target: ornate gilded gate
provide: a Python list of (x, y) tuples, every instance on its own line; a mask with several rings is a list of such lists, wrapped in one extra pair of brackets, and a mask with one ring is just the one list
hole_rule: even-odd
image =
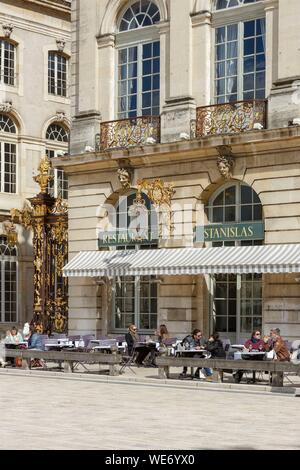
[(34, 273), (34, 295), (33, 322), (37, 331), (42, 332), (66, 332), (68, 327), (68, 285), (67, 278), (64, 278), (62, 269), (67, 262), (68, 252), (68, 212), (66, 203), (60, 198), (55, 199), (48, 194), (47, 190), (49, 182), (54, 178), (50, 175), (51, 164), (46, 155), (41, 161), (39, 167), (39, 174), (33, 178), (40, 185), (40, 193), (29, 200), (30, 204), (26, 204), (22, 212), (12, 208), (11, 213), (12, 222), (19, 223), (25, 227), (33, 229)]

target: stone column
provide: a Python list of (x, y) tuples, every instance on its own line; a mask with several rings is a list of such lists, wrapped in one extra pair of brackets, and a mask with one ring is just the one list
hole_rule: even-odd
[(110, 121), (115, 119), (115, 72), (115, 36), (113, 33), (97, 37), (98, 51), (98, 76), (101, 77), (101, 83), (98, 108), (102, 110), (102, 121)]
[[(269, 102), (269, 127), (286, 127), (295, 118), (300, 118), (300, 50), (299, 46), (300, 38), (300, 29), (299, 31), (300, 15), (299, 2), (296, 0), (290, 0), (287, 7), (287, 2), (283, 0), (273, 1), (270, 0), (266, 5), (271, 7), (274, 6), (274, 19), (278, 20), (278, 77), (276, 77), (272, 87)], [(274, 27), (274, 37), (276, 38), (276, 27)], [(276, 59), (273, 64), (276, 68)], [(276, 5), (280, 7), (276, 11)]]
[(173, 0), (170, 4), (170, 16), (172, 19), (170, 23), (170, 47), (168, 64), (170, 71), (170, 81), (161, 117), (162, 121), (161, 129), (162, 133), (161, 139), (163, 143), (168, 142), (180, 141), (180, 134), (186, 134), (186, 138), (190, 138), (191, 128), (191, 120), (195, 119), (195, 111), (196, 107), (194, 98), (192, 96), (192, 24), (190, 15), (191, 9), (191, 4), (190, 0)]
[(193, 81), (192, 85), (193, 89), (193, 96), (195, 99), (197, 106), (205, 106), (210, 105), (211, 89), (211, 62), (213, 59), (211, 44), (212, 33), (211, 28), (211, 14), (206, 11), (204, 12), (198, 13), (192, 16), (193, 40)]
[(80, 0), (80, 2), (75, 2), (76, 8), (73, 6), (72, 17), (73, 25), (72, 38), (73, 42), (72, 55), (72, 70), (73, 80), (72, 97), (73, 103), (72, 107), (73, 117), (71, 147), (70, 145), (71, 154), (76, 154), (83, 153), (86, 147), (95, 148), (95, 137), (99, 132), (99, 126), (101, 117), (98, 102), (99, 79), (97, 50), (95, 42), (95, 37), (98, 31), (98, 18), (94, 8), (90, 4), (90, 0)]

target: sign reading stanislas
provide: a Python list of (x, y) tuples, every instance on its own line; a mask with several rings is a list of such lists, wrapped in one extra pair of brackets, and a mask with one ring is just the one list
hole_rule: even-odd
[(253, 222), (251, 223), (221, 224), (216, 224), (204, 226), (200, 226), (196, 227), (195, 234), (195, 242), (215, 242), (232, 241), (255, 240), (264, 240), (264, 224), (261, 222)]

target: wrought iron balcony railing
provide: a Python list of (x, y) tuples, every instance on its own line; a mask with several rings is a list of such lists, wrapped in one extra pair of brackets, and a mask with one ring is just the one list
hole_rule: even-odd
[(101, 150), (115, 149), (120, 148), (126, 148), (143, 145), (159, 143), (160, 141), (160, 116), (144, 116), (142, 117), (131, 118), (101, 123)]
[(197, 108), (196, 125), (196, 138), (213, 135), (239, 133), (255, 129), (266, 128), (266, 112), (267, 102), (264, 100), (253, 100), (249, 101), (241, 101), (223, 104), (219, 104), (215, 105)]

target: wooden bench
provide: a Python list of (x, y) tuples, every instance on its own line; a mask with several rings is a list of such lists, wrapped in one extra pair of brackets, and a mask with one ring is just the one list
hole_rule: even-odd
[(74, 363), (90, 364), (95, 363), (107, 365), (109, 366), (109, 375), (114, 376), (119, 375), (119, 368), (122, 358), (120, 354), (117, 354), (117, 351), (112, 351), (112, 354), (106, 354), (95, 352), (82, 352), (60, 351), (44, 351), (32, 349), (32, 350), (25, 349), (15, 350), (16, 349), (7, 351), (7, 355), (10, 357), (22, 357), (22, 368), (27, 369), (31, 369), (31, 359), (41, 359), (45, 361), (57, 361), (64, 362), (64, 372), (68, 373), (72, 373), (74, 369)]
[(224, 371), (233, 371), (237, 370), (250, 371), (266, 371), (272, 374), (272, 386), (277, 387), (282, 387), (284, 373), (295, 373), (300, 376), (300, 364), (294, 364), (290, 362), (263, 361), (241, 360), (210, 359), (190, 358), (185, 358), (167, 357), (158, 357), (156, 361), (158, 368), (159, 379), (169, 378), (169, 373), (170, 367), (212, 368), (214, 371), (214, 378), (216, 381), (223, 382), (223, 375)]

